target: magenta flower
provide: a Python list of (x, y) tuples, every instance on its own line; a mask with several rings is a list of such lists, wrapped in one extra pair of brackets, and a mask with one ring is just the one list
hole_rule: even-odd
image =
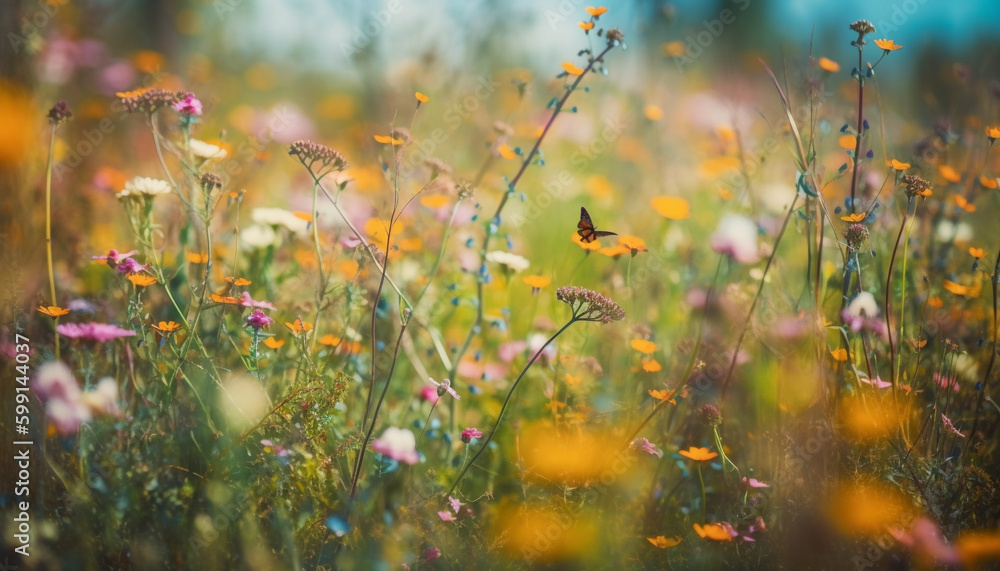
[(111, 324), (91, 322), (81, 324), (71, 323), (61, 324), (56, 328), (59, 334), (66, 337), (71, 338), (91, 340), (103, 343), (112, 340), (123, 337), (129, 337), (137, 335), (135, 331), (123, 329)]
[(463, 430), (461, 434), (461, 438), (463, 442), (467, 444), (471, 442), (473, 439), (482, 437), (483, 433), (476, 428), (472, 427)]
[(757, 224), (749, 218), (736, 214), (727, 214), (720, 221), (717, 229), (710, 239), (710, 247), (716, 252), (728, 256), (737, 262), (745, 264), (756, 263), (759, 259), (758, 242), (757, 244), (758, 230)]
[(742, 482), (746, 487), (751, 488), (769, 488), (769, 485), (754, 478), (743, 477)]
[(961, 564), (961, 559), (959, 553), (953, 546), (946, 543), (938, 526), (931, 520), (925, 517), (921, 517), (915, 522), (910, 530), (906, 531), (899, 528), (891, 528), (890, 532), (896, 540), (908, 548), (917, 560), (932, 562), (939, 565), (952, 566)]
[(416, 443), (415, 437), (411, 430), (393, 427), (389, 427), (383, 433), (381, 437), (373, 442), (371, 446), (373, 451), (394, 460), (402, 462), (411, 465), (416, 464), (419, 460), (419, 456), (415, 449)]
[(449, 379), (444, 379), (439, 383), (432, 378), (428, 378), (429, 382), (436, 387), (436, 392), (439, 397), (443, 397), (446, 393), (458, 400), (461, 398), (455, 390), (451, 387), (451, 383)]
[(456, 521), (455, 515), (448, 511), (438, 511), (438, 515), (442, 521), (449, 522)]
[(266, 452), (273, 452), (276, 456), (281, 457), (286, 457), (290, 455), (291, 451), (280, 445), (275, 444), (272, 440), (268, 439), (263, 439), (259, 442), (265, 447), (264, 450)]
[(459, 513), (460, 509), (463, 504), (459, 499), (449, 496), (448, 501), (452, 510), (457, 514)]
[(112, 248), (106, 256), (93, 256), (92, 260), (104, 260), (108, 266), (114, 269), (119, 273), (123, 275), (144, 271), (147, 267), (140, 264), (130, 257), (137, 253), (137, 249), (125, 253), (121, 253)]
[(652, 455), (656, 455), (657, 457), (662, 458), (663, 452), (645, 438), (637, 438), (632, 442), (631, 447), (634, 449), (648, 453)]
[(194, 116), (202, 116), (202, 104), (200, 100), (195, 97), (193, 93), (188, 92), (182, 99), (172, 104), (172, 108), (179, 113), (183, 115)]
[(69, 435), (77, 433), (82, 423), (91, 421), (94, 414), (99, 415), (121, 417), (121, 412), (117, 405), (118, 387), (114, 380), (109, 377), (100, 380), (92, 390), (85, 392), (81, 391), (69, 367), (57, 360), (46, 364), (39, 368), (31, 386), (44, 401), (46, 415), (61, 435)]
[(421, 398), (431, 403), (431, 404), (435, 404), (440, 398), (437, 394), (437, 389), (433, 386), (426, 385), (421, 388), (420, 394)]
[(258, 331), (263, 328), (267, 328), (272, 324), (273, 320), (260, 309), (254, 309), (252, 313), (247, 318), (247, 324), (254, 329)]

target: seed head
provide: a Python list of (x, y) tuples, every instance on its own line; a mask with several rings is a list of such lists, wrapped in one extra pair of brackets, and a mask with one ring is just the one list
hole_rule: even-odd
[(589, 289), (575, 286), (563, 286), (556, 291), (557, 299), (568, 304), (572, 308), (574, 319), (578, 320), (591, 321), (606, 323), (623, 320), (626, 312), (616, 303), (610, 299)]

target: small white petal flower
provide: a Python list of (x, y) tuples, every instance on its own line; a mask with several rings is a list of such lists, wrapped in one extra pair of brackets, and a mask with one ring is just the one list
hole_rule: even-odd
[(259, 224), (273, 226), (281, 226), (286, 228), (293, 233), (299, 236), (303, 236), (307, 234), (308, 230), (308, 222), (297, 216), (292, 212), (288, 210), (279, 208), (255, 208), (251, 213), (251, 218), (255, 224)]
[(860, 318), (864, 317), (873, 318), (878, 317), (880, 310), (874, 296), (871, 292), (863, 291), (856, 296), (850, 303), (845, 310), (848, 315), (854, 318)]
[(255, 224), (245, 229), (240, 230), (239, 237), (241, 245), (245, 245), (253, 248), (265, 248), (275, 243), (277, 239), (277, 235), (275, 231), (271, 226), (258, 224)]
[(219, 160), (226, 158), (227, 154), (227, 151), (216, 145), (192, 138), (189, 142), (189, 149), (193, 155), (199, 158)]
[(720, 221), (716, 231), (710, 239), (710, 246), (716, 252), (727, 255), (738, 262), (748, 264), (757, 262), (759, 258), (757, 239), (758, 231), (757, 225), (750, 219), (744, 216), (736, 214), (727, 214)]
[(525, 270), (530, 266), (530, 262), (525, 258), (519, 255), (504, 251), (492, 251), (487, 253), (486, 260), (503, 266), (509, 270), (515, 272), (519, 272)]
[(126, 183), (124, 189), (116, 194), (116, 197), (121, 198), (137, 195), (143, 195), (152, 196), (169, 193), (171, 190), (170, 184), (166, 181), (147, 177), (136, 177)]
[(388, 427), (383, 433), (381, 437), (373, 442), (371, 446), (373, 451), (384, 455), (392, 459), (412, 465), (419, 461), (419, 456), (415, 449), (416, 441), (414, 434), (410, 430), (393, 427)]

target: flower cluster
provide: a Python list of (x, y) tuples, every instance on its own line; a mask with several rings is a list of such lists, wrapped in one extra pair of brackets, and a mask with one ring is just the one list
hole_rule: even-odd
[(115, 93), (127, 111), (131, 113), (139, 112), (152, 113), (164, 106), (172, 106), (179, 101), (187, 97), (186, 93), (180, 93), (158, 88), (151, 88), (125, 92)]
[(608, 324), (612, 321), (622, 321), (625, 317), (625, 311), (616, 303), (610, 299), (589, 289), (575, 286), (563, 286), (556, 291), (557, 300), (568, 304), (572, 308), (574, 320), (591, 321), (597, 321)]
[(112, 248), (106, 256), (95, 256), (91, 258), (96, 261), (105, 263), (114, 269), (120, 274), (125, 275), (137, 273), (144, 271), (146, 267), (135, 260), (131, 257), (138, 252), (135, 250), (125, 253), (121, 253)]
[(207, 193), (211, 193), (213, 190), (221, 188), (222, 184), (222, 180), (221, 177), (213, 173), (206, 172), (201, 175), (200, 180), (200, 184), (203, 190)]
[(105, 342), (124, 337), (136, 336), (136, 332), (132, 330), (126, 330), (112, 324), (90, 322), (81, 324), (73, 323), (59, 324), (57, 330), (59, 334), (68, 338), (72, 338)]
[(874, 33), (876, 30), (875, 26), (868, 20), (860, 19), (850, 24), (850, 29), (859, 34), (859, 40), (868, 34)]
[(908, 197), (921, 196), (928, 197), (932, 195), (931, 184), (926, 180), (916, 175), (907, 174), (902, 176), (902, 182), (907, 186), (906, 193)]
[(341, 171), (347, 168), (348, 164), (341, 153), (324, 145), (307, 140), (300, 140), (293, 142), (290, 146), (289, 155), (297, 157), (300, 162), (315, 175), (319, 174), (313, 170), (315, 164), (319, 164), (319, 170), (325, 169)]
[(175, 102), (172, 105), (173, 109), (182, 115), (191, 116), (202, 116), (202, 102), (195, 97), (193, 93), (188, 92), (182, 96)]

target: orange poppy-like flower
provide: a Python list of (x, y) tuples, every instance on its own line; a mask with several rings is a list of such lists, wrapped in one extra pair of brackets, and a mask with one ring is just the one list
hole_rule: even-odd
[(578, 233), (574, 232), (571, 237), (572, 241), (583, 249), (587, 251), (593, 251), (601, 249), (601, 245), (599, 241), (595, 240), (591, 242), (583, 242), (581, 237)]
[(658, 106), (654, 105), (646, 105), (643, 111), (644, 115), (648, 120), (653, 121), (657, 121), (663, 118), (663, 113), (662, 109)]
[(341, 338), (332, 334), (326, 334), (319, 339), (319, 343), (323, 345), (335, 347), (341, 344)]
[(203, 264), (207, 262), (209, 258), (208, 254), (203, 252), (203, 253), (186, 252), (185, 256), (188, 261), (193, 264)]
[(696, 532), (701, 538), (719, 541), (731, 541), (732, 537), (726, 527), (720, 524), (709, 523), (702, 526), (698, 524), (694, 524), (693, 527)]
[(949, 280), (945, 280), (943, 283), (943, 288), (953, 294), (959, 296), (978, 297), (978, 288), (967, 286), (965, 286)]
[(867, 214), (863, 212), (858, 213), (854, 213), (841, 217), (841, 220), (852, 223), (862, 222), (867, 218)]
[(421, 92), (417, 91), (416, 93), (415, 91), (415, 97), (418, 102), (418, 105), (429, 101), (429, 97)]
[(561, 64), (565, 72), (570, 75), (579, 76), (583, 74), (584, 70), (569, 62), (564, 62)]
[(405, 142), (401, 139), (397, 139), (392, 137), (388, 135), (374, 135), (374, 140), (379, 143), (384, 144), (390, 144), (394, 146), (398, 146), (403, 144)]
[(636, 350), (642, 353), (647, 354), (651, 354), (655, 352), (657, 345), (653, 342), (648, 340), (642, 339), (633, 339), (630, 343), (631, 347)]
[(912, 165), (909, 163), (903, 162), (896, 159), (892, 159), (886, 162), (888, 166), (897, 171), (903, 171), (909, 169)]
[(939, 172), (942, 178), (949, 182), (957, 183), (961, 181), (961, 174), (957, 170), (952, 167), (948, 165), (939, 165)]
[(928, 299), (927, 303), (930, 307), (935, 308), (939, 308), (943, 307), (943, 299), (937, 296)]
[(985, 128), (985, 132), (988, 138), (992, 141), (996, 139), (1000, 138), (1000, 126), (988, 126)]
[(530, 286), (532, 289), (532, 294), (534, 295), (538, 293), (540, 289), (549, 286), (552, 280), (548, 277), (540, 275), (529, 275), (522, 278), (523, 282)]
[(999, 186), (996, 178), (991, 178), (984, 175), (981, 175), (979, 183), (984, 187), (990, 189), (995, 189)]
[(235, 305), (240, 303), (240, 300), (234, 297), (230, 296), (226, 296), (216, 293), (211, 293), (210, 296), (211, 301), (221, 304), (230, 304)]
[(661, 549), (669, 548), (678, 545), (682, 540), (679, 536), (671, 538), (667, 538), (662, 535), (655, 537), (647, 537), (647, 540), (654, 546)]
[(953, 199), (957, 206), (967, 212), (975, 212), (976, 208), (975, 204), (968, 201), (964, 196), (957, 194), (953, 195)]
[(606, 13), (608, 9), (607, 7), (591, 7), (586, 7), (586, 12), (592, 16), (598, 17)]
[(928, 341), (927, 339), (922, 339), (918, 341), (917, 339), (913, 338), (908, 338), (907, 341), (915, 351), (919, 352), (923, 347), (927, 345)]
[(53, 318), (57, 318), (61, 316), (67, 315), (71, 310), (57, 306), (38, 306), (37, 311), (43, 314)]
[(128, 99), (135, 98), (140, 96), (146, 92), (151, 90), (151, 88), (141, 88), (129, 91), (121, 92), (116, 92), (114, 96), (123, 99)]
[(659, 214), (665, 218), (671, 220), (682, 220), (690, 218), (690, 203), (685, 199), (680, 197), (668, 196), (659, 196), (651, 199), (650, 204), (653, 209)]
[(830, 351), (833, 358), (837, 361), (842, 362), (847, 361), (848, 357), (848, 353), (846, 349), (841, 348), (834, 350)]
[(678, 452), (680, 455), (695, 461), (708, 461), (718, 456), (718, 454), (714, 452), (710, 452), (707, 447), (692, 447), (687, 450), (681, 450)]
[(266, 346), (273, 350), (279, 349), (281, 347), (285, 344), (285, 340), (279, 340), (272, 336), (264, 338), (263, 342)]
[(837, 73), (840, 69), (840, 65), (836, 62), (828, 58), (824, 57), (820, 57), (817, 62), (818, 66), (823, 70), (832, 73)]
[(982, 259), (985, 255), (985, 250), (981, 248), (971, 247), (968, 250), (970, 255), (976, 259)]
[(233, 276), (229, 276), (224, 279), (228, 282), (238, 287), (243, 286), (247, 286), (252, 284), (252, 281), (244, 278), (237, 278)]
[(658, 372), (662, 370), (662, 366), (654, 359), (650, 358), (646, 358), (642, 360), (641, 367), (644, 372)]
[(644, 252), (648, 251), (644, 240), (638, 237), (627, 235), (620, 235), (618, 238), (619, 245), (623, 247), (628, 248), (633, 256), (640, 252)]
[(447, 196), (439, 194), (430, 194), (432, 195), (427, 195), (420, 198), (420, 204), (428, 208), (435, 209), (440, 208), (449, 204), (450, 200)]
[(290, 323), (285, 321), (284, 325), (289, 329), (296, 335), (309, 331), (313, 329), (313, 325), (308, 322), (304, 322), (300, 316), (299, 318)]
[(894, 40), (888, 39), (880, 39), (878, 40), (874, 40), (875, 45), (886, 52), (893, 51), (897, 50), (902, 48), (903, 46), (895, 44)]
[(311, 213), (302, 211), (292, 211), (293, 216), (299, 219), (306, 221), (307, 223), (311, 223), (313, 221), (313, 217)]
[(497, 149), (498, 154), (503, 158), (507, 160), (514, 160), (517, 156), (516, 152), (507, 144), (501, 144)]
[(174, 332), (181, 328), (181, 324), (178, 323), (171, 320), (172, 321), (160, 321), (158, 324), (152, 325), (152, 328), (162, 334), (169, 334)]
[(609, 257), (616, 257), (625, 254), (631, 254), (631, 249), (623, 245), (619, 244), (618, 245), (609, 247), (601, 247), (598, 252)]
[(593, 29), (595, 25), (594, 22), (584, 22), (582, 21), (578, 23), (578, 26), (582, 29), (586, 31)]
[(672, 404), (676, 404), (676, 400), (674, 398), (676, 391), (674, 390), (658, 390), (652, 389), (648, 390), (648, 394), (653, 398), (657, 400), (662, 402), (664, 401), (669, 402)]
[(127, 279), (137, 287), (145, 287), (157, 282), (157, 281), (154, 277), (144, 274), (137, 273), (127, 274)]

